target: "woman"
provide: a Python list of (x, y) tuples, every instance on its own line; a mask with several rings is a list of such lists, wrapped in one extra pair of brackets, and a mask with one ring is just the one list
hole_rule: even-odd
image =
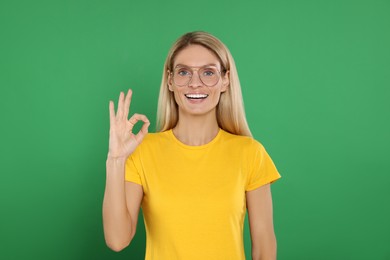
[[(252, 259), (276, 259), (276, 240), (274, 235), (270, 183), (281, 177), (261, 144), (252, 138), (245, 117), (239, 80), (233, 59), (225, 45), (212, 35), (204, 32), (191, 32), (180, 37), (172, 47), (165, 62), (158, 107), (158, 133), (147, 134), (150, 123), (144, 115), (134, 114), (128, 121), (128, 115), (132, 93), (130, 89), (126, 96), (121, 92), (119, 98), (117, 113), (115, 114), (113, 101), (109, 103), (110, 119), (110, 131), (109, 150), (106, 165), (107, 174), (103, 208), (103, 220), (106, 243), (113, 250), (120, 251), (130, 243), (135, 234), (139, 210), (142, 205), (147, 236), (146, 249), (146, 259), (205, 259), (245, 259), (243, 243), (243, 226), (246, 208), (248, 212), (252, 244)], [(132, 133), (133, 126), (139, 121), (144, 123), (137, 135)]]

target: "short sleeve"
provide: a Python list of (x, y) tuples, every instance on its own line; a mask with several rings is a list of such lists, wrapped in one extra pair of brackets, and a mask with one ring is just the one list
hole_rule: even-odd
[(129, 156), (126, 162), (125, 167), (125, 181), (128, 181), (136, 183), (140, 185), (142, 185), (140, 174), (135, 162), (136, 158), (134, 158), (134, 152), (133, 154)]
[(275, 181), (281, 177), (271, 158), (268, 154), (263, 146), (259, 142), (255, 141), (255, 145), (253, 153), (254, 154), (254, 158), (249, 167), (250, 170), (248, 183), (246, 189), (246, 191), (254, 190), (255, 189), (266, 184), (271, 183)]

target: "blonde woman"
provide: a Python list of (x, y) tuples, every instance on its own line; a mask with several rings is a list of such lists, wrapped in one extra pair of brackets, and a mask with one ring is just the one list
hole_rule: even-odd
[[(164, 67), (158, 106), (157, 133), (148, 133), (149, 121), (144, 115), (135, 114), (128, 118), (132, 92), (120, 93), (116, 114), (113, 101), (109, 102), (110, 120), (109, 150), (106, 165), (106, 185), (103, 206), (103, 223), (106, 243), (113, 251), (119, 251), (128, 246), (135, 235), (139, 210), (142, 205), (146, 230), (146, 260), (170, 260), (245, 259), (243, 240), (243, 226), (247, 208), (248, 212), (252, 246), (252, 259), (276, 259), (276, 241), (274, 232), (272, 202), (270, 184), (281, 177), (271, 159), (261, 144), (252, 138), (245, 116), (239, 80), (233, 58), (224, 44), (214, 36), (204, 32), (192, 32), (184, 35), (177, 40), (169, 52)], [(144, 123), (138, 134), (132, 132), (133, 126), (139, 121)]]

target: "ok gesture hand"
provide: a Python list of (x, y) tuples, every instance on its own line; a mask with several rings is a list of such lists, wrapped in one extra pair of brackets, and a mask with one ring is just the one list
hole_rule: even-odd
[[(117, 158), (122, 158), (126, 159), (129, 155), (133, 153), (136, 148), (142, 141), (145, 136), (148, 132), (148, 128), (150, 123), (146, 116), (139, 114), (134, 114), (128, 121), (128, 117), (132, 95), (132, 91), (129, 89), (125, 98), (123, 92), (121, 92), (119, 97), (117, 113), (115, 115), (114, 104), (113, 100), (109, 102), (110, 122), (109, 147), (108, 157)], [(138, 133), (136, 134), (133, 133), (133, 126), (139, 121), (144, 122), (142, 127)]]

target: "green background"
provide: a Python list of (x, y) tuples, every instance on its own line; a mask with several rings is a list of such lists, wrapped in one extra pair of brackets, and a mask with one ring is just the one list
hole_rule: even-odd
[[(275, 229), (278, 241), (278, 259), (390, 259), (390, 173), (389, 166), (390, 126), (389, 121), (390, 101), (390, 1), (371, 0), (291, 1), (86, 1), (82, 0), (64, 1), (19, 1), (1, 0), (0, 7), (1, 164), (0, 199), (0, 259), (144, 259), (145, 233), (141, 214), (137, 234), (131, 245), (121, 253), (115, 253), (106, 247), (103, 236), (101, 210), (105, 181), (105, 159), (107, 154), (109, 121), (108, 104), (110, 99), (117, 101), (119, 92), (132, 88), (134, 92), (131, 112), (146, 113), (154, 126), (158, 93), (164, 59), (173, 41), (187, 31), (205, 30), (219, 37), (230, 49), (236, 61), (242, 85), (248, 121), (255, 138), (265, 146), (284, 178), (273, 185)], [(246, 257), (250, 260), (250, 239), (246, 223), (245, 230)]]

